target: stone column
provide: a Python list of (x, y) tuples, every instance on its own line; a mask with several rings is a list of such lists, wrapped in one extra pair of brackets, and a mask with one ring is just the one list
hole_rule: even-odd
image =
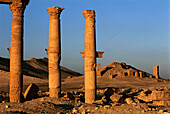
[(58, 98), (60, 97), (61, 89), (61, 76), (60, 69), (61, 53), (61, 49), (60, 32), (60, 14), (64, 8), (62, 7), (56, 7), (55, 6), (47, 8), (47, 10), (49, 14), (49, 48), (47, 49), (48, 51), (48, 56), (49, 60), (48, 61), (49, 77), (49, 96), (54, 98)]
[(142, 77), (143, 79), (143, 72), (140, 71), (139, 74), (141, 79)]
[(102, 64), (98, 63), (96, 69), (97, 76), (101, 76), (101, 65)]
[(130, 68), (128, 71), (127, 69), (128, 76), (133, 76), (132, 71)]
[(153, 66), (153, 77), (154, 75), (157, 80), (159, 77), (159, 66)]
[(29, 0), (25, 0), (24, 2), (18, 2), (16, 1), (11, 4), (10, 3), (10, 8), (12, 12), (13, 19), (12, 20), (11, 38), (10, 55), (10, 102), (21, 102), (22, 100), (22, 95), (23, 77), (23, 67), (22, 69), (23, 63), (22, 65), (23, 59), (23, 23), (24, 11), (26, 7), (26, 6), (29, 2)]
[(95, 101), (96, 91), (96, 69), (95, 71), (96, 63), (96, 46), (95, 29), (95, 11), (93, 10), (85, 10), (82, 12), (85, 18), (85, 49), (84, 47), (85, 51), (85, 58), (84, 62), (85, 76), (85, 103), (93, 103)]
[(135, 77), (139, 77), (139, 74), (137, 70), (135, 73)]

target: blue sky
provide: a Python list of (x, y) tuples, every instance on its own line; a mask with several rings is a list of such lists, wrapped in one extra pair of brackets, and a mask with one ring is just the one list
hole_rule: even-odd
[[(160, 75), (165, 78), (170, 78), (170, 34), (170, 11), (169, 7), (170, 3), (168, 0), (31, 0), (25, 11), (24, 34), (24, 59), (29, 59), (33, 57), (37, 58), (48, 57), (45, 51), (45, 48), (48, 48), (48, 27), (49, 19), (48, 12), (45, 10), (49, 7), (54, 6), (59, 6), (65, 8), (61, 14), (61, 30), (62, 52), (62, 58), (61, 65), (62, 65), (76, 71), (83, 72), (83, 64), (84, 60), (81, 56), (79, 52), (84, 51), (84, 22), (85, 20), (82, 14), (82, 10), (91, 9), (96, 11), (96, 28), (97, 50), (101, 50), (105, 52), (102, 58), (97, 59), (99, 64), (100, 62), (103, 66), (111, 63), (112, 62), (124, 62), (147, 72), (152, 73), (152, 68), (155, 64), (160, 66)], [(9, 57), (9, 54), (6, 48), (10, 47), (11, 24), (12, 20), (12, 14), (10, 10), (8, 5), (2, 5), (1, 3), (0, 8), (0, 57)]]

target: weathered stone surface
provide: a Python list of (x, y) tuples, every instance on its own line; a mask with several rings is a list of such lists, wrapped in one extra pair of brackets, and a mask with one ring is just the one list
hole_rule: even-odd
[(34, 84), (30, 84), (27, 88), (24, 94), (25, 101), (26, 100), (30, 100), (34, 99), (38, 97), (38, 93), (39, 89), (37, 85), (33, 83)]
[(157, 80), (159, 77), (159, 66), (153, 66), (153, 77), (154, 75)]
[(101, 65), (102, 64), (98, 63), (96, 68), (96, 72), (97, 76), (101, 76)]
[(49, 57), (48, 56), (49, 60), (48, 64), (49, 72), (49, 96), (55, 98), (59, 98), (61, 93), (61, 73), (60, 69), (61, 53), (61, 49), (60, 26), (60, 14), (64, 8), (62, 7), (56, 7), (55, 6), (47, 8), (47, 10), (49, 14), (49, 48), (47, 49)]
[(96, 64), (96, 46), (95, 29), (95, 11), (93, 10), (85, 10), (82, 12), (84, 17), (85, 17), (85, 45), (84, 50), (85, 48), (84, 55), (85, 53), (84, 64), (85, 80), (85, 103), (93, 103), (95, 101), (96, 91), (96, 68), (95, 70)]
[(156, 101), (162, 101), (160, 100), (164, 101), (162, 100), (170, 101), (170, 91), (152, 91), (151, 96), (151, 100)]
[(141, 92), (140, 93), (137, 97), (138, 99), (144, 101), (144, 102), (148, 102), (152, 101), (151, 98), (150, 93), (149, 95), (145, 95), (147, 94), (143, 91)]
[(153, 101), (153, 104), (160, 106), (170, 106), (170, 101)]
[(145, 103), (139, 103), (139, 105), (138, 103), (136, 107), (139, 109), (142, 109), (147, 110), (149, 108), (147, 104)]
[(131, 104), (134, 103), (134, 102), (131, 97), (127, 98), (125, 100), (127, 104)]
[(29, 0), (25, 0), (23, 1), (17, 1), (10, 4), (9, 6), (12, 12), (13, 20), (12, 19), (11, 35), (11, 39), (10, 56), (10, 102), (21, 102), (22, 100), (22, 95), (23, 77), (23, 42), (23, 27), (24, 13), (27, 3), (28, 5)]
[(114, 93), (114, 94), (110, 96), (111, 101), (114, 102), (123, 102), (121, 101), (125, 98), (122, 97), (124, 96), (116, 93)]
[(102, 100), (97, 100), (93, 103), (96, 104), (103, 104), (107, 102), (106, 99), (100, 99)]

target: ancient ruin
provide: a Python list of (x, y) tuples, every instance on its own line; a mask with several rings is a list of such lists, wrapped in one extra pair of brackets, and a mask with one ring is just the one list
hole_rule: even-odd
[(61, 75), (60, 70), (61, 52), (61, 48), (60, 31), (60, 14), (64, 8), (62, 7), (58, 7), (52, 6), (54, 7), (49, 7), (47, 10), (49, 14), (49, 47), (50, 48), (46, 49), (48, 54), (49, 62), (48, 60), (49, 77), (49, 96), (54, 98), (58, 98), (60, 97), (61, 89)]
[(12, 12), (13, 20), (12, 18), (11, 41), (11, 47), (9, 48), (10, 56), (10, 102), (21, 102), (22, 100), (22, 95), (23, 77), (23, 70), (22, 66), (23, 56), (23, 29), (24, 13), (26, 6), (29, 2), (29, 0), (23, 0), (25, 1), (17, 0), (0, 0), (0, 4), (9, 4), (9, 6)]
[(139, 74), (137, 70), (135, 73), (135, 77), (139, 77)]
[(96, 91), (96, 57), (102, 57), (102, 54), (105, 52), (96, 52), (96, 45), (95, 28), (95, 11), (93, 10), (85, 10), (82, 12), (85, 18), (85, 50), (86, 51), (82, 52), (81, 51), (82, 57), (85, 57), (84, 62), (85, 81), (85, 102), (88, 103), (93, 103), (95, 101)]
[(153, 66), (153, 77), (154, 75), (157, 80), (159, 77), (159, 66)]
[[(104, 113), (108, 114), (112, 113), (116, 114), (123, 113), (142, 114), (140, 113), (155, 114), (170, 114), (170, 79), (168, 78), (164, 79), (159, 76), (159, 66), (153, 66), (153, 75), (125, 63), (112, 62), (112, 63), (101, 68), (101, 63), (97, 64), (96, 57), (100, 58), (104, 52), (96, 51), (95, 14), (95, 10), (85, 10), (82, 12), (85, 18), (85, 41), (84, 52), (80, 52), (84, 58), (84, 76), (77, 72), (64, 67), (60, 66), (61, 56), (60, 15), (64, 8), (55, 6), (47, 8), (47, 12), (49, 13), (49, 46), (46, 50), (49, 58), (32, 58), (29, 60), (23, 60), (23, 29), (24, 11), (30, 0), (0, 0), (0, 4), (9, 4), (13, 17), (11, 34), (11, 45), (8, 49), (10, 54), (10, 61), (6, 58), (0, 57), (0, 113), (52, 113), (50, 114), (56, 113), (83, 114), (90, 113), (97, 114)], [(61, 92), (61, 79), (63, 83)], [(10, 91), (8, 91), (9, 85), (10, 81)]]

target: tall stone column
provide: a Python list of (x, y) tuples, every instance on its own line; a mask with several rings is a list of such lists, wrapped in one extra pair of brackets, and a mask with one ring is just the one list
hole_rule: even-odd
[(57, 98), (61, 97), (60, 96), (61, 90), (61, 76), (60, 69), (61, 53), (61, 49), (60, 32), (60, 14), (64, 8), (62, 7), (56, 7), (55, 6), (47, 8), (47, 10), (49, 14), (49, 48), (46, 50), (48, 50), (48, 54), (49, 62), (48, 60), (49, 77), (49, 93), (50, 97)]
[(85, 48), (85, 54), (84, 52), (85, 56), (84, 64), (85, 74), (85, 103), (93, 103), (95, 101), (96, 91), (96, 69), (95, 71), (96, 63), (96, 46), (95, 29), (95, 11), (93, 10), (85, 10), (82, 12), (85, 18), (85, 46), (84, 50)]
[(29, 2), (29, 0), (25, 0), (24, 2), (20, 2), (16, 1), (11, 4), (10, 5), (10, 10), (11, 8), (13, 18), (12, 21), (11, 34), (12, 32), (11, 39), (10, 56), (10, 102), (21, 102), (22, 100), (22, 95), (23, 77), (23, 67), (22, 69), (23, 63), (22, 65), (23, 59), (23, 23), (24, 11), (26, 7), (26, 6)]
[(159, 77), (159, 66), (153, 66), (153, 77), (154, 75), (157, 80)]

